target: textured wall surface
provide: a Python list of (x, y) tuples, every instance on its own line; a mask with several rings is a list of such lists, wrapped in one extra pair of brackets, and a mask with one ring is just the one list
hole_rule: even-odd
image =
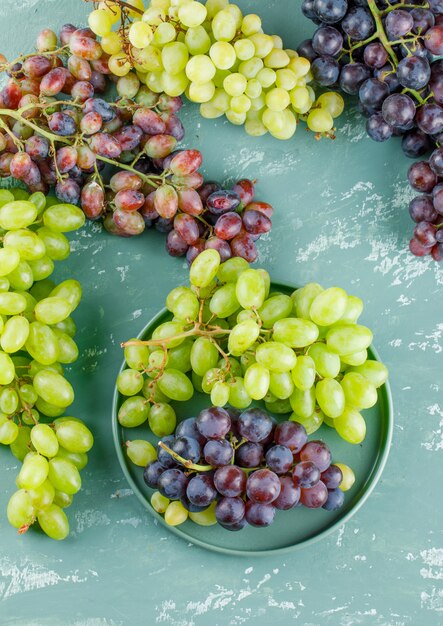
[[(375, 344), (390, 369), (395, 408), (394, 441), (387, 467), (371, 498), (349, 523), (325, 540), (292, 555), (258, 559), (223, 557), (191, 546), (155, 524), (128, 489), (114, 453), (111, 432), (111, 402), (115, 376), (121, 361), (120, 341), (136, 334), (161, 304), (168, 291), (186, 277), (185, 264), (164, 254), (164, 238), (155, 232), (133, 240), (116, 239), (100, 232), (98, 225), (89, 225), (73, 238), (71, 263), (60, 264), (58, 278), (79, 277), (84, 285), (84, 299), (76, 315), (81, 356), (70, 377), (78, 393), (71, 413), (91, 420), (96, 436), (96, 447), (84, 475), (84, 488), (70, 511), (73, 533), (62, 545), (34, 533), (19, 538), (3, 516), (8, 496), (13, 489), (18, 466), (8, 451), (0, 451), (1, 484), (0, 497), (0, 626), (141, 626), (159, 623), (171, 626), (231, 626), (299, 623), (305, 626), (436, 626), (443, 623), (442, 461), (443, 449), (443, 318), (442, 309), (443, 271), (435, 262), (413, 258), (406, 250), (412, 227), (406, 207), (411, 195), (405, 180), (408, 163), (396, 140), (380, 146), (365, 138), (364, 123), (350, 108), (340, 121), (336, 142), (317, 141), (301, 127), (291, 142), (248, 138), (242, 130), (220, 121), (201, 121), (195, 107), (187, 106), (182, 114), (187, 130), (186, 145), (202, 148), (207, 177), (224, 180), (245, 176), (258, 179), (259, 196), (276, 207), (273, 231), (260, 247), (261, 262), (277, 280), (300, 284), (314, 280), (327, 286), (338, 284), (366, 300), (364, 320), (375, 332)], [(31, 48), (35, 35), (44, 26), (56, 28), (66, 22), (84, 22), (87, 8), (80, 0), (0, 0), (0, 47), (9, 57)], [(240, 7), (262, 14), (267, 31), (282, 34), (288, 46), (296, 46), (313, 28), (300, 14), (299, 0), (239, 0)]]

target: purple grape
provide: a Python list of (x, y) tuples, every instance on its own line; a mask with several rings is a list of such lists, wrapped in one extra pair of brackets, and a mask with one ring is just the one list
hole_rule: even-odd
[(288, 447), (277, 444), (269, 448), (265, 456), (266, 463), (270, 470), (271, 470), (277, 474), (284, 474), (289, 471), (294, 461), (292, 451)]
[(251, 501), (246, 502), (246, 508), (245, 519), (250, 525), (258, 527), (266, 527), (272, 524), (274, 520), (276, 509), (272, 504), (263, 504)]
[(359, 98), (362, 103), (376, 109), (381, 109), (383, 102), (389, 95), (389, 87), (381, 81), (375, 78), (371, 78), (364, 81), (359, 88)]
[(235, 457), (237, 464), (245, 468), (254, 468), (259, 466), (263, 459), (264, 455), (263, 446), (260, 444), (251, 442), (247, 442), (243, 444), (236, 450)]
[(300, 45), (298, 46), (297, 51), (298, 55), (303, 57), (307, 59), (311, 62), (318, 56), (316, 52), (312, 46), (312, 39), (307, 39), (302, 41)]
[(301, 489), (301, 495), (300, 500), (303, 505), (309, 508), (319, 508), (323, 506), (326, 502), (328, 498), (329, 493), (323, 482), (319, 481), (313, 487), (309, 488)]
[(428, 248), (434, 246), (437, 241), (435, 235), (436, 231), (436, 227), (432, 224), (428, 222), (422, 221), (417, 224), (414, 229), (414, 238), (418, 241), (424, 246)]
[(319, 468), (315, 464), (310, 461), (303, 461), (298, 463), (297, 463), (293, 470), (292, 475), (295, 484), (303, 488), (310, 488), (316, 484), (320, 479), (321, 474)]
[(189, 480), (186, 489), (186, 496), (193, 505), (200, 506), (209, 506), (215, 499), (217, 495), (217, 491), (214, 486), (212, 476), (199, 474)]
[(412, 219), (417, 223), (422, 221), (433, 222), (438, 218), (438, 215), (434, 208), (432, 196), (428, 195), (421, 195), (423, 196), (418, 196), (412, 199), (409, 205), (409, 212)]
[(315, 59), (311, 65), (311, 70), (315, 81), (321, 86), (329, 86), (335, 84), (339, 78), (340, 68), (338, 62), (331, 56), (323, 56)]
[(343, 479), (343, 475), (341, 469), (337, 465), (331, 464), (321, 475), (321, 480), (325, 485), (329, 489), (334, 489), (338, 487), (341, 483)]
[(59, 200), (65, 203), (78, 204), (80, 199), (81, 191), (79, 184), (73, 180), (69, 178), (67, 178), (57, 184), (55, 188), (55, 194)]
[(352, 39), (356, 41), (363, 41), (370, 37), (375, 30), (375, 23), (370, 11), (362, 7), (353, 7), (347, 13), (341, 24), (343, 31)]
[(238, 431), (241, 436), (250, 442), (258, 443), (266, 438), (272, 430), (273, 424), (271, 417), (264, 411), (258, 408), (246, 409), (239, 417), (238, 422)]
[(181, 502), (184, 507), (190, 512), (201, 512), (207, 509), (209, 507), (205, 506), (199, 506), (192, 504), (189, 500), (186, 495), (183, 495), (180, 499)]
[(199, 442), (195, 439), (190, 437), (184, 436), (176, 438), (172, 446), (172, 450), (177, 454), (187, 460), (189, 460), (194, 463), (198, 463), (200, 459), (201, 455), (201, 448)]
[(298, 504), (300, 497), (300, 487), (295, 484), (293, 480), (290, 476), (280, 476), (281, 489), (279, 495), (273, 504), (277, 509), (284, 510), (288, 510), (294, 508)]
[(230, 430), (231, 423), (229, 415), (225, 409), (218, 407), (211, 407), (201, 411), (197, 418), (196, 423), (197, 428), (202, 436), (203, 436), (207, 439), (223, 439)]
[(422, 156), (428, 152), (432, 147), (432, 142), (429, 136), (417, 129), (413, 129), (405, 134), (402, 139), (402, 149), (405, 155), (411, 158), (417, 158)]
[[(157, 443), (157, 461), (162, 465), (164, 469), (172, 468), (177, 466), (177, 463), (173, 457)], [(171, 449), (174, 443), (175, 439), (174, 435), (170, 435), (162, 438), (161, 442)]]
[(313, 21), (314, 20), (318, 20), (317, 15), (314, 9), (314, 0), (303, 0), (301, 7), (302, 12), (304, 16)]
[(416, 112), (414, 101), (408, 95), (402, 94), (393, 94), (388, 96), (383, 103), (382, 110), (383, 117), (388, 124), (394, 128), (401, 128), (406, 126), (413, 121)]
[(158, 481), (160, 476), (165, 470), (164, 466), (157, 460), (153, 462), (146, 466), (144, 470), (143, 477), (145, 483), (150, 487), (157, 490), (158, 485)]
[(410, 14), (413, 19), (413, 25), (412, 32), (423, 35), (428, 29), (435, 25), (435, 18), (433, 14), (429, 9), (419, 8), (415, 8), (410, 11)]
[(230, 464), (234, 456), (234, 450), (230, 442), (225, 439), (219, 440), (211, 440), (207, 442), (204, 448), (203, 453), (206, 462), (215, 467), (221, 467)]
[(329, 447), (323, 442), (318, 440), (314, 440), (306, 443), (300, 453), (300, 457), (301, 461), (309, 461), (315, 464), (322, 473), (331, 465), (331, 453)]
[(399, 62), (397, 70), (397, 76), (400, 83), (403, 87), (415, 90), (420, 90), (426, 86), (430, 80), (431, 72), (429, 63), (427, 59), (416, 56), (408, 56)]
[(90, 98), (85, 102), (84, 107), (84, 113), (89, 113), (90, 111), (94, 111), (99, 114), (102, 118), (104, 122), (108, 122), (114, 119), (116, 115), (114, 110), (110, 104), (104, 100), (100, 98)]
[(226, 465), (228, 466), (221, 467), (216, 470), (214, 476), (214, 484), (218, 492), (222, 495), (228, 497), (233, 497), (240, 496), (245, 492), (246, 486), (246, 473), (236, 465)]
[(231, 211), (235, 211), (240, 204), (241, 201), (239, 196), (235, 192), (228, 190), (220, 190), (214, 192), (207, 198), (206, 203), (209, 212), (217, 216)]
[(366, 129), (367, 133), (371, 139), (378, 142), (382, 142), (387, 140), (391, 137), (393, 133), (393, 129), (390, 125), (386, 123), (381, 112), (377, 112), (370, 116), (367, 121), (366, 125)]
[(189, 437), (197, 440), (201, 446), (204, 446), (206, 439), (201, 434), (198, 430), (196, 424), (196, 417), (191, 417), (184, 420), (178, 424), (175, 433), (176, 437)]
[(387, 84), (389, 88), (391, 93), (395, 92), (399, 88), (399, 83), (396, 72), (394, 71), (392, 66), (389, 63), (374, 71), (374, 76), (381, 81)]
[(414, 20), (412, 15), (407, 11), (400, 9), (395, 9), (388, 13), (385, 20), (385, 27), (388, 35), (395, 39), (401, 38), (411, 31), (414, 25)]
[(313, 10), (316, 16), (324, 23), (331, 24), (341, 21), (346, 14), (348, 8), (348, 4), (347, 0), (313, 0)]
[(48, 126), (51, 131), (55, 134), (61, 136), (65, 136), (74, 135), (77, 129), (76, 124), (73, 118), (65, 113), (60, 112), (56, 112), (49, 117), (48, 122)]
[(312, 38), (312, 46), (319, 55), (324, 55), (332, 57), (336, 56), (341, 50), (343, 46), (343, 36), (337, 29), (331, 26), (322, 26), (316, 30)]
[(235, 497), (231, 498), (227, 497), (222, 497), (217, 503), (215, 513), (216, 518), (219, 523), (230, 525), (237, 524), (245, 517), (245, 502), (239, 497)]
[(334, 511), (339, 509), (343, 506), (344, 502), (344, 492), (338, 488), (328, 490), (328, 496), (326, 502), (322, 506), (322, 508), (328, 511)]
[(378, 42), (372, 42), (364, 48), (363, 56), (365, 64), (369, 67), (376, 69), (383, 67), (386, 63), (388, 59), (388, 54), (382, 44)]
[(438, 179), (436, 175), (432, 170), (427, 161), (421, 161), (412, 164), (408, 171), (408, 179), (412, 188), (420, 192), (425, 193), (431, 192), (438, 183)]
[(358, 92), (361, 85), (366, 79), (370, 78), (371, 73), (368, 67), (362, 63), (356, 62), (354, 63), (348, 63), (342, 67), (339, 80), (340, 88), (346, 93), (350, 95), (357, 95)]
[(274, 440), (276, 444), (280, 444), (287, 447), (295, 454), (299, 452), (307, 442), (307, 434), (305, 428), (299, 423), (290, 421), (286, 421), (277, 425), (274, 436)]
[(245, 517), (244, 518), (235, 524), (224, 524), (219, 522), (219, 525), (225, 529), (231, 531), (238, 531), (243, 529), (248, 523)]
[(443, 108), (436, 104), (428, 103), (420, 107), (417, 112), (416, 119), (416, 123), (420, 130), (427, 134), (434, 135), (443, 132)]
[(189, 246), (180, 236), (176, 230), (172, 229), (168, 234), (165, 244), (165, 247), (169, 255), (176, 257), (184, 256), (187, 252)]
[(249, 499), (256, 502), (268, 504), (274, 501), (279, 495), (281, 488), (280, 482), (277, 474), (268, 469), (259, 469), (248, 476), (246, 487), (246, 492)]
[(160, 493), (171, 500), (178, 500), (187, 492), (188, 478), (181, 469), (175, 468), (164, 470), (158, 480), (158, 489)]

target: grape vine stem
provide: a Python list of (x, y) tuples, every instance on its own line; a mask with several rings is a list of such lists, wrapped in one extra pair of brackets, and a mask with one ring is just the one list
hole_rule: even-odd
[(189, 460), (177, 454), (162, 441), (159, 441), (158, 445), (164, 450), (179, 463), (188, 469), (193, 470), (199, 472), (206, 472), (215, 469), (212, 465), (204, 465), (196, 464)]

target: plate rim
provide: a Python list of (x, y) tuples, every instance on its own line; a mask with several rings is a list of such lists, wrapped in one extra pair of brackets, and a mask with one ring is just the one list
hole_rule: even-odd
[[(379, 449), (380, 453), (378, 456), (369, 480), (364, 486), (364, 491), (361, 496), (348, 512), (332, 524), (314, 536), (289, 546), (262, 550), (244, 550), (214, 545), (198, 538), (191, 537), (177, 526), (171, 526), (166, 523), (163, 516), (156, 511), (141, 491), (133, 479), (122, 447), (121, 428), (117, 418), (119, 394), (115, 383), (114, 388), (111, 419), (114, 444), (121, 469), (134, 494), (148, 512), (166, 529), (182, 539), (199, 547), (221, 554), (236, 556), (261, 557), (286, 554), (307, 548), (335, 532), (356, 514), (369, 498), (379, 481), (386, 465), (389, 456), (392, 443), (394, 424), (394, 410), (391, 387), (388, 380), (378, 389), (386, 406), (386, 426)], [(151, 326), (157, 322), (169, 311), (164, 306), (149, 320), (137, 335), (137, 339), (143, 337)], [(295, 290), (300, 288), (291, 284), (278, 281), (271, 281), (271, 286), (288, 290)], [(377, 360), (381, 362), (379, 352), (371, 345), (367, 351)], [(117, 373), (119, 373), (127, 367), (124, 359)]]

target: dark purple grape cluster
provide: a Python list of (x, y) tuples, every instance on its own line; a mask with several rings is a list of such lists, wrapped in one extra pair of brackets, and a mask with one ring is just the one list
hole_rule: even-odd
[(306, 430), (301, 424), (289, 421), (276, 424), (268, 413), (258, 408), (247, 409), (241, 413), (231, 409), (212, 407), (202, 410), (197, 418), (188, 418), (178, 425), (174, 436), (165, 437), (158, 445), (158, 458), (144, 469), (144, 480), (149, 487), (157, 490), (169, 500), (179, 500), (190, 513), (203, 511), (216, 501), (215, 514), (218, 523), (227, 530), (238, 531), (246, 526), (265, 527), (272, 523), (277, 510), (288, 510), (300, 505), (310, 508), (323, 508), (329, 511), (340, 509), (344, 502), (344, 492), (339, 488), (343, 478), (340, 468), (332, 463), (331, 452), (326, 444), (319, 440), (308, 441)]
[(433, 0), (425, 3), (419, 0), (394, 5), (384, 0), (303, 0), (302, 7), (303, 14), (319, 26), (312, 38), (303, 42), (297, 51), (312, 60), (312, 72), (317, 83), (326, 86), (337, 86), (347, 94), (358, 96), (360, 112), (368, 118), (366, 127), (369, 136), (376, 141), (385, 141), (392, 136), (402, 136), (403, 151), (408, 157), (415, 158), (423, 155), (439, 142), (443, 131), (443, 63), (433, 58), (443, 53), (443, 5), (441, 0)]
[(439, 262), (443, 260), (443, 148), (439, 147), (434, 150), (427, 161), (417, 161), (409, 168), (408, 179), (412, 188), (421, 194), (412, 199), (409, 205), (410, 216), (416, 224), (409, 246), (413, 255), (420, 257), (431, 255), (433, 259)]
[[(102, 219), (107, 232), (124, 237), (138, 235), (151, 226), (167, 235), (166, 250), (173, 256), (187, 256), (190, 263), (205, 248), (216, 248), (224, 260), (238, 255), (253, 263), (257, 256), (256, 240), (271, 229), (272, 206), (254, 201), (254, 184), (247, 180), (239, 181), (232, 190), (226, 190), (216, 183), (205, 183), (201, 173), (202, 155), (198, 150), (177, 148), (178, 144), (184, 137), (185, 131), (177, 114), (183, 104), (181, 98), (152, 92), (132, 73), (120, 78), (112, 74), (109, 65), (109, 55), (105, 54), (93, 31), (68, 24), (62, 27), (59, 37), (53, 31), (44, 30), (37, 39), (37, 53), (26, 55), (11, 64), (0, 56), (0, 68), (9, 73), (8, 81), (0, 92), (0, 106), (3, 122), (0, 128), (0, 177), (12, 176), (26, 185), (30, 191), (47, 193), (51, 187), (60, 201), (80, 206), (90, 220)], [(111, 83), (116, 83), (118, 99), (108, 103), (103, 96)]]

